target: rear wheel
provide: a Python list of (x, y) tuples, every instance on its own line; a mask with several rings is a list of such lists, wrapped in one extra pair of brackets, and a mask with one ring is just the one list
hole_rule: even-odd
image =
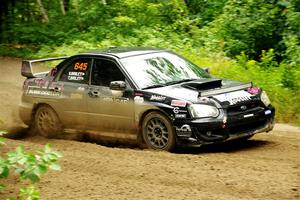
[(163, 150), (170, 151), (174, 149), (176, 142), (175, 133), (172, 124), (168, 118), (158, 112), (152, 112), (148, 114), (145, 116), (142, 126), (142, 131), (143, 138), (145, 142), (148, 147), (149, 148), (157, 150)]
[(43, 106), (38, 107), (34, 117), (34, 128), (36, 129), (37, 133), (43, 136), (48, 138), (52, 138), (56, 136), (58, 134), (62, 133), (62, 126), (60, 121), (56, 113), (51, 107), (46, 105), (41, 105)]

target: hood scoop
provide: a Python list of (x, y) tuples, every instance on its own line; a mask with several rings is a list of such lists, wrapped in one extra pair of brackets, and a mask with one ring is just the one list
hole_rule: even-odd
[(184, 87), (195, 90), (208, 90), (212, 89), (219, 88), (222, 86), (222, 79), (208, 78), (206, 79), (201, 79), (186, 83), (182, 84), (182, 87)]

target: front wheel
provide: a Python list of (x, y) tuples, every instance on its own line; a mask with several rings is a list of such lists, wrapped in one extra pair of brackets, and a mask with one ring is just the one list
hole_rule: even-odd
[(60, 121), (56, 113), (51, 107), (46, 105), (41, 105), (43, 106), (38, 107), (34, 117), (34, 127), (37, 132), (41, 135), (48, 138), (53, 138), (58, 134), (62, 132), (62, 126)]
[(143, 138), (145, 142), (148, 147), (149, 148), (157, 150), (163, 150), (170, 151), (174, 149), (176, 143), (175, 132), (171, 122), (168, 118), (158, 112), (152, 112), (148, 114), (147, 114), (143, 121), (142, 128), (142, 132)]

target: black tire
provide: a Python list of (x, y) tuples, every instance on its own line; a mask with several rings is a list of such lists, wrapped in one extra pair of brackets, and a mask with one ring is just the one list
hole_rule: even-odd
[(174, 148), (176, 144), (176, 140), (175, 133), (174, 129), (170, 120), (162, 114), (158, 112), (150, 112), (150, 113), (146, 115), (143, 121), (142, 126), (142, 133), (143, 139), (146, 144), (148, 148), (158, 150), (172, 151)]
[(53, 138), (57, 135), (62, 133), (62, 126), (60, 121), (56, 113), (51, 107), (46, 105), (41, 105), (43, 106), (39, 106), (36, 111), (34, 117), (34, 128), (35, 130), (38, 134), (47, 138)]

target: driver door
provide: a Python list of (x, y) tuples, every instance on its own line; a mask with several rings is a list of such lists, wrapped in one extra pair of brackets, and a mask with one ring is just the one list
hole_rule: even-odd
[[(127, 81), (124, 75), (118, 66), (117, 63), (112, 60), (101, 58), (94, 58), (91, 76), (91, 83), (88, 90), (87, 101), (89, 117), (88, 123), (91, 130), (102, 132), (117, 133), (123, 134), (128, 133), (134, 133), (134, 107), (129, 86), (128, 88), (123, 91), (113, 91), (109, 89), (110, 82), (115, 81)], [(117, 134), (110, 134), (114, 137)], [(124, 137), (118, 134), (120, 137)]]

